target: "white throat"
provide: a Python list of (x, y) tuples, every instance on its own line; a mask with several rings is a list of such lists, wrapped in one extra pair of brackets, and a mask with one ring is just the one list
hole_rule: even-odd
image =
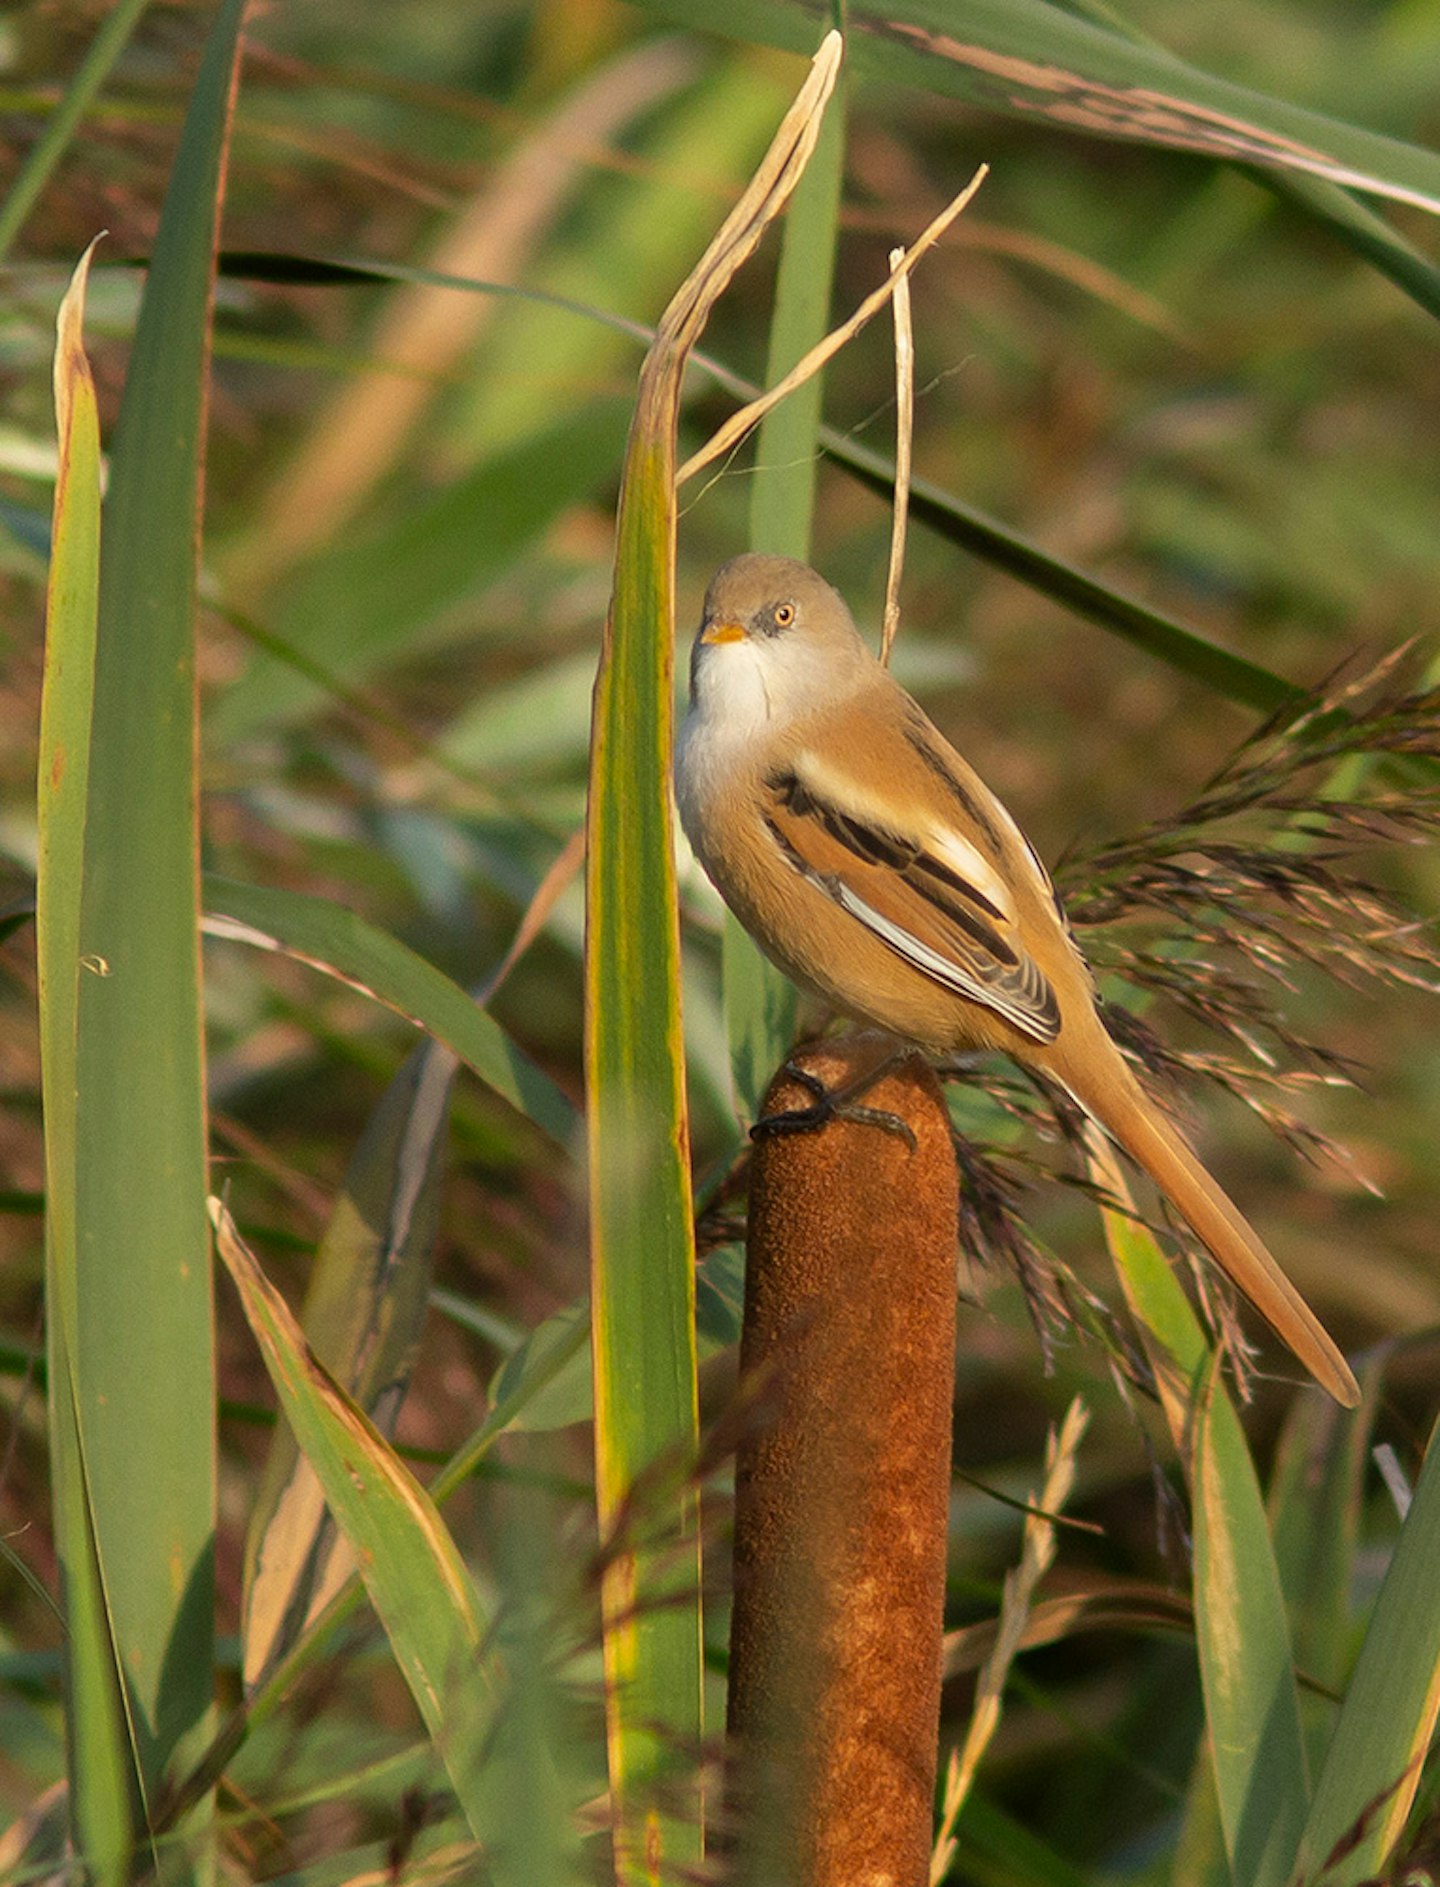
[(791, 717), (784, 675), (777, 674), (773, 647), (748, 638), (742, 641), (698, 647), (693, 672), (693, 698), (688, 719), (710, 723), (729, 738), (742, 741), (752, 739), (763, 730), (781, 725)]
[(675, 784), (681, 820), (693, 843), (697, 843), (704, 809), (732, 774), (737, 762), (778, 722), (763, 650), (748, 641), (696, 648), (692, 701), (677, 737), (675, 753)]
[(861, 684), (867, 667), (857, 638), (858, 662), (817, 666), (814, 648), (798, 635), (775, 638), (755, 638), (698, 646), (693, 671), (693, 700), (676, 742), (675, 768), (677, 800), (684, 825), (694, 843), (703, 826), (706, 810), (737, 776), (743, 777), (759, 754), (795, 723), (812, 715), (817, 707), (840, 701)]

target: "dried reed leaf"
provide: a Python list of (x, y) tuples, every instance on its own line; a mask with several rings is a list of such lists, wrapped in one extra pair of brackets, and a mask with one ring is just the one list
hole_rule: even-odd
[(952, 1752), (947, 1768), (940, 1823), (931, 1858), (930, 1887), (938, 1887), (953, 1863), (958, 1848), (953, 1832), (980, 1761), (998, 1726), (1004, 1687), (1012, 1661), (1021, 1644), (1037, 1585), (1055, 1556), (1055, 1526), (1048, 1514), (1062, 1510), (1073, 1487), (1077, 1452), (1090, 1418), (1083, 1402), (1078, 1396), (1071, 1403), (1058, 1434), (1052, 1428), (1047, 1439), (1045, 1479), (1025, 1520), (1020, 1563), (1006, 1575), (995, 1643), (980, 1674), (971, 1719), (962, 1748)]

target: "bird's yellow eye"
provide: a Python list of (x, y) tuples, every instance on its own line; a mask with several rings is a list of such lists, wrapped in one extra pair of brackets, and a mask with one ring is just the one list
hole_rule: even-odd
[(790, 627), (794, 623), (796, 614), (795, 606), (788, 602), (783, 602), (776, 605), (773, 612), (773, 619), (777, 627), (783, 629)]

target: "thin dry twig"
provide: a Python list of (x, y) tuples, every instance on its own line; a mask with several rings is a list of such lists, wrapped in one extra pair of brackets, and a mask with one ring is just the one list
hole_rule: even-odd
[(730, 417), (694, 455), (682, 465), (676, 477), (677, 489), (712, 462), (724, 456), (757, 425), (768, 411), (816, 373), (860, 331), (894, 293), (897, 278), (909, 273), (967, 206), (988, 174), (988, 166), (981, 164), (964, 190), (930, 223), (877, 290), (872, 291), (848, 319), (813, 347), (779, 383)]
[(892, 534), (881, 640), (880, 661), (887, 666), (900, 618), (899, 594), (904, 565), (912, 459), (915, 362), (909, 276), (898, 273), (905, 252), (898, 248), (891, 250), (888, 260), (896, 282), (893, 298), (897, 403), (895, 485), (892, 512)]
[(969, 1727), (962, 1748), (952, 1752), (947, 1768), (941, 1818), (930, 1865), (930, 1887), (939, 1887), (952, 1865), (958, 1847), (953, 1832), (979, 1764), (998, 1727), (1006, 1678), (1024, 1633), (1036, 1587), (1055, 1557), (1055, 1525), (1049, 1515), (1061, 1511), (1073, 1488), (1078, 1447), (1088, 1424), (1088, 1412), (1079, 1396), (1070, 1404), (1058, 1435), (1052, 1428), (1047, 1441), (1045, 1478), (1040, 1492), (1032, 1497), (1025, 1522), (1020, 1563), (1006, 1575), (995, 1644), (980, 1674)]

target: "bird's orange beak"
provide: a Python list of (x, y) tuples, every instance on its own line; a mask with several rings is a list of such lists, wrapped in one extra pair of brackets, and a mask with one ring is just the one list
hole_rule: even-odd
[(706, 623), (699, 638), (703, 643), (712, 645), (738, 642), (747, 638), (747, 630), (740, 624), (731, 620), (720, 620)]

